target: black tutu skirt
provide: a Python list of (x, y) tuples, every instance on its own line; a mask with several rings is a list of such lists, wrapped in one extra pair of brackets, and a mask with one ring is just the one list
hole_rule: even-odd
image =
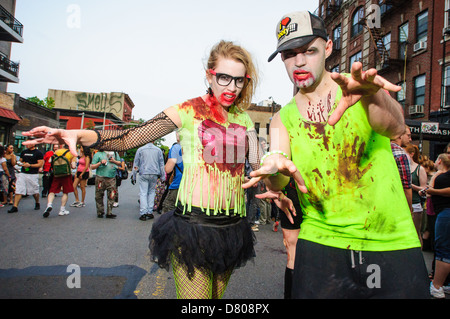
[(181, 263), (187, 266), (188, 274), (192, 275), (196, 267), (210, 270), (215, 274), (221, 274), (233, 269), (244, 266), (247, 261), (255, 257), (254, 246), (256, 242), (256, 238), (246, 218), (242, 218), (238, 216), (207, 216), (198, 209), (194, 208), (192, 212), (187, 212), (183, 215), (181, 207), (164, 214), (153, 224), (150, 236), (149, 246), (152, 260), (162, 268), (169, 270), (171, 258), (175, 257)]

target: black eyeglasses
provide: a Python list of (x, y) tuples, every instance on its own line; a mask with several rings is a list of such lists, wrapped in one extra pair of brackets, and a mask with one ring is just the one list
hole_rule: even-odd
[(216, 81), (218, 85), (223, 86), (228, 86), (231, 82), (233, 79), (237, 88), (242, 89), (248, 84), (251, 79), (249, 75), (248, 74), (244, 77), (233, 77), (230, 75), (222, 73), (218, 73), (211, 69), (209, 70), (210, 74), (217, 76), (216, 77)]

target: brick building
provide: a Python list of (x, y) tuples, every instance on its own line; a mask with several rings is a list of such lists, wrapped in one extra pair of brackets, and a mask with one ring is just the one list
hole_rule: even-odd
[[(450, 0), (320, 0), (316, 13), (324, 19), (330, 39), (335, 43), (332, 55), (327, 59), (326, 66), (329, 71), (350, 72), (350, 66), (355, 61), (361, 61), (364, 69), (376, 68), (380, 75), (403, 88), (400, 92), (391, 94), (403, 107), (406, 121), (412, 130), (414, 143), (419, 144), (423, 152), (434, 158), (441, 152), (450, 139), (449, 111), (450, 107), (450, 59), (450, 33), (449, 16)], [(436, 128), (435, 130), (421, 130), (422, 124)]]
[(10, 60), (12, 43), (23, 43), (23, 26), (15, 17), (16, 0), (0, 0), (0, 146), (14, 142), (14, 127), (21, 119), (15, 112), (14, 102), (15, 100), (14, 96), (6, 93), (7, 91), (8, 83), (19, 83), (19, 63)]

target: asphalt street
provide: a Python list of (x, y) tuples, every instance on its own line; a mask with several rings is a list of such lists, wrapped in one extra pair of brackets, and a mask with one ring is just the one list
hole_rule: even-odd
[[(58, 216), (61, 198), (61, 194), (55, 199), (53, 211), (47, 219), (42, 217), (47, 202), (45, 197), (40, 199), (41, 207), (38, 211), (34, 210), (34, 200), (32, 196), (24, 197), (19, 205), (19, 213), (7, 214), (10, 205), (0, 209), (0, 299), (141, 299), (175, 299), (176, 295), (172, 272), (161, 269), (149, 259), (148, 238), (153, 222), (161, 215), (155, 214), (155, 220), (139, 221), (138, 187), (126, 180), (119, 189), (119, 200), (120, 206), (112, 211), (118, 215), (116, 219), (97, 218), (94, 199), (94, 186), (87, 186), (86, 206), (81, 208), (67, 207), (70, 212), (68, 216)], [(262, 225), (256, 233), (257, 240), (255, 261), (234, 271), (223, 299), (283, 299), (284, 273), (287, 257), (283, 244), (281, 229), (273, 233), (271, 225)], [(424, 252), (427, 268), (431, 267), (432, 253)], [(74, 202), (74, 197), (71, 193), (68, 204)]]
[[(94, 186), (87, 186), (86, 206), (81, 208), (66, 207), (71, 213), (66, 216), (58, 216), (61, 199), (61, 194), (55, 198), (53, 211), (47, 219), (42, 216), (47, 203), (46, 198), (40, 198), (41, 210), (34, 210), (34, 198), (30, 196), (23, 198), (19, 205), (19, 213), (7, 214), (10, 205), (0, 209), (0, 298), (16, 298), (51, 299), (55, 298), (94, 299), (121, 298), (156, 299), (175, 299), (176, 295), (172, 272), (161, 269), (149, 259), (148, 238), (153, 222), (161, 215), (155, 214), (155, 220), (139, 221), (138, 185), (132, 185), (128, 180), (123, 182), (119, 189), (119, 207), (114, 209), (113, 213), (118, 215), (116, 219), (97, 218), (94, 197)], [(223, 299), (283, 299), (284, 271), (287, 257), (283, 246), (281, 230), (275, 233), (270, 225), (263, 225), (256, 234), (258, 242), (256, 246), (257, 258), (244, 267), (235, 270)], [(67, 206), (75, 200), (71, 193)], [(80, 280), (76, 280), (78, 273)]]

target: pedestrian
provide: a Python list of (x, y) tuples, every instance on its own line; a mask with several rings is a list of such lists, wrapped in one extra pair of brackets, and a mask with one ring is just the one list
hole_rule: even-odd
[(123, 179), (127, 179), (128, 175), (127, 173), (128, 173), (125, 163), (125, 161), (119, 153), (115, 152), (115, 156), (119, 157), (118, 158), (121, 163), (117, 166), (116, 175), (116, 190), (114, 199), (113, 208), (115, 208), (119, 207), (119, 188), (121, 185)]
[(140, 214), (139, 219), (143, 221), (154, 218), (153, 211), (155, 195), (156, 195), (156, 187), (158, 179), (165, 181), (164, 158), (160, 148), (157, 147), (151, 142), (139, 148), (136, 153), (133, 165), (134, 169), (133, 174), (136, 174), (136, 171), (139, 171), (139, 192)]
[(395, 160), (400, 176), (403, 188), (404, 193), (409, 207), (412, 213), (412, 180), (410, 168), (409, 159), (406, 152), (404, 148), (406, 147), (411, 140), (408, 137), (408, 133), (409, 129), (405, 124), (405, 131), (399, 136), (395, 137), (391, 139), (391, 150)]
[(221, 298), (227, 287), (231, 274), (235, 268), (242, 266), (255, 256), (254, 235), (245, 217), (245, 193), (242, 187), (246, 150), (248, 145), (249, 162), (257, 170), (261, 156), (256, 130), (245, 109), (250, 106), (257, 83), (257, 74), (250, 54), (240, 46), (228, 41), (222, 41), (212, 48), (205, 68), (206, 80), (210, 86), (205, 95), (174, 105), (138, 127), (123, 131), (65, 130), (39, 127), (22, 134), (38, 137), (33, 143), (51, 143), (59, 139), (67, 140), (71, 145), (78, 143), (117, 150), (126, 150), (155, 140), (180, 128), (180, 141), (183, 151), (184, 170), (178, 193), (177, 207), (174, 211), (163, 214), (153, 224), (150, 240), (151, 258), (162, 267), (173, 269), (178, 298)]
[[(157, 214), (162, 214), (163, 203), (168, 191), (168, 187), (171, 183), (171, 178), (169, 177), (173, 174), (167, 174), (166, 172), (164, 182), (161, 181), (161, 179), (158, 179), (156, 189), (156, 193), (154, 202), (153, 211), (159, 213)], [(162, 147), (161, 150), (164, 160), (164, 165), (167, 163), (169, 150), (166, 152)]]
[(11, 180), (11, 176), (9, 170), (8, 171), (7, 161), (5, 157), (5, 149), (4, 147), (0, 145), (0, 189), (1, 195), (3, 199), (0, 203), (0, 207), (4, 207), (7, 203), (9, 184)]
[(37, 147), (32, 143), (27, 145), (25, 150), (21, 152), (18, 165), (22, 167), (20, 174), (17, 174), (16, 188), (13, 207), (7, 213), (18, 213), (18, 206), (23, 195), (33, 195), (35, 202), (35, 210), (40, 210), (39, 193), (39, 170), (44, 164), (43, 156), (42, 152), (35, 148)]
[(422, 239), (421, 228), (422, 230), (422, 220), (423, 206), (425, 199), (418, 192), (426, 188), (428, 180), (426, 170), (419, 163), (420, 152), (418, 147), (414, 144), (410, 144), (406, 146), (405, 150), (409, 157), (410, 168), (411, 176), (412, 198), (412, 216), (415, 227), (422, 246), (423, 246)]
[(276, 51), (270, 56), (269, 62), (279, 53), (296, 91), (295, 97), (273, 117), (270, 129), (270, 151), (263, 159), (261, 168), (251, 173), (252, 180), (244, 186), (249, 187), (263, 177), (270, 192), (279, 194), (292, 175), (297, 183), (299, 200), (303, 213), (303, 218), (296, 250), (292, 294), (294, 298), (429, 298), (429, 284), (423, 257), (408, 205), (404, 196), (398, 172), (390, 147), (389, 138), (401, 135), (404, 131), (404, 121), (401, 106), (386, 92), (401, 90), (378, 75), (375, 69), (363, 71), (361, 62), (352, 63), (350, 74), (331, 73), (325, 70), (325, 59), (333, 52), (333, 42), (329, 39), (322, 19), (306, 11), (285, 14), (276, 27), (278, 45)]
[(278, 215), (280, 220), (279, 224), (282, 229), (283, 239), (283, 243), (286, 249), (287, 257), (287, 264), (285, 269), (284, 284), (284, 299), (292, 299), (292, 285), (295, 263), (295, 259), (296, 247), (301, 224), (303, 219), (302, 212), (297, 192), (295, 180), (291, 177), (288, 184), (283, 189), (280, 194), (272, 192), (256, 195), (257, 197), (266, 198), (270, 198), (273, 200), (281, 197), (285, 199), (282, 203), (288, 206), (293, 205), (294, 209), (288, 214), (285, 213), (286, 209), (283, 207), (277, 208), (279, 211)]
[(101, 149), (93, 156), (92, 164), (90, 166), (90, 170), (96, 170), (95, 185), (95, 196), (97, 217), (102, 219), (105, 214), (104, 199), (104, 195), (106, 191), (106, 200), (107, 204), (106, 209), (106, 218), (114, 219), (118, 216), (112, 213), (116, 189), (116, 174), (117, 166), (121, 164), (120, 158), (113, 152), (107, 152)]
[(44, 219), (48, 217), (53, 208), (53, 202), (57, 193), (63, 192), (60, 209), (58, 215), (61, 216), (69, 215), (70, 212), (65, 208), (69, 194), (74, 191), (71, 171), (72, 169), (72, 161), (74, 157), (64, 144), (61, 144), (57, 150), (56, 149), (51, 159), (52, 165), (51, 171), (53, 176), (47, 199), (47, 206), (43, 214)]
[[(425, 224), (426, 226), (423, 233), (423, 251), (434, 251), (435, 233), (435, 228), (436, 214), (435, 214), (430, 194), (426, 194), (426, 202), (425, 206), (426, 210), (426, 215)], [(427, 172), (427, 185), (433, 186), (434, 177), (437, 172), (437, 168), (435, 164), (432, 160), (428, 159), (427, 161), (422, 164)]]
[(285, 282), (284, 299), (291, 299), (292, 283), (295, 264), (295, 255), (298, 238), (303, 217), (301, 208), (298, 197), (294, 179), (292, 177), (289, 182), (283, 190), (284, 195), (292, 201), (295, 209), (295, 213), (292, 217), (292, 223), (282, 211), (280, 215), (280, 225), (282, 229), (283, 237), (283, 241), (287, 254), (287, 263), (285, 271)]
[(431, 197), (433, 203), (434, 211), (437, 215), (435, 229), (435, 271), (433, 280), (430, 285), (430, 295), (436, 298), (445, 298), (445, 293), (450, 293), (450, 286), (444, 287), (445, 282), (450, 273), (450, 187), (450, 156), (447, 154), (440, 154), (436, 162), (436, 164), (439, 170), (434, 180), (434, 187), (429, 187), (426, 191)]
[[(79, 156), (77, 168), (76, 173), (74, 177), (73, 184), (73, 189), (75, 200), (70, 206), (73, 207), (85, 207), (86, 188), (87, 182), (89, 178), (90, 174), (90, 169), (89, 169), (92, 159), (91, 150), (87, 147), (81, 145), (79, 149)], [(81, 195), (81, 201), (79, 200), (79, 196), (77, 188), (80, 185)]]
[(44, 155), (44, 164), (42, 168), (41, 167), (42, 173), (42, 193), (41, 191), (42, 198), (46, 198), (48, 195), (49, 191), (52, 181), (53, 177), (52, 166), (52, 158), (54, 154), (55, 151), (59, 149), (59, 144), (54, 144), (53, 146), (52, 144), (52, 149), (48, 150)]
[(168, 176), (170, 173), (172, 177), (173, 175), (172, 181), (168, 187), (167, 194), (163, 199), (162, 206), (162, 213), (165, 213), (174, 210), (182, 177), (183, 173), (184, 166), (183, 165), (182, 150), (180, 142), (179, 132), (176, 132), (176, 136), (177, 142), (173, 144), (169, 151), (167, 162), (165, 165), (165, 172)]
[(12, 144), (8, 144), (6, 148), (5, 157), (7, 165), (7, 168), (11, 178), (9, 182), (8, 193), (8, 203), (9, 205), (13, 205), (15, 192), (16, 174), (15, 176), (15, 166), (17, 163), (17, 159), (15, 154), (14, 153), (14, 147)]

